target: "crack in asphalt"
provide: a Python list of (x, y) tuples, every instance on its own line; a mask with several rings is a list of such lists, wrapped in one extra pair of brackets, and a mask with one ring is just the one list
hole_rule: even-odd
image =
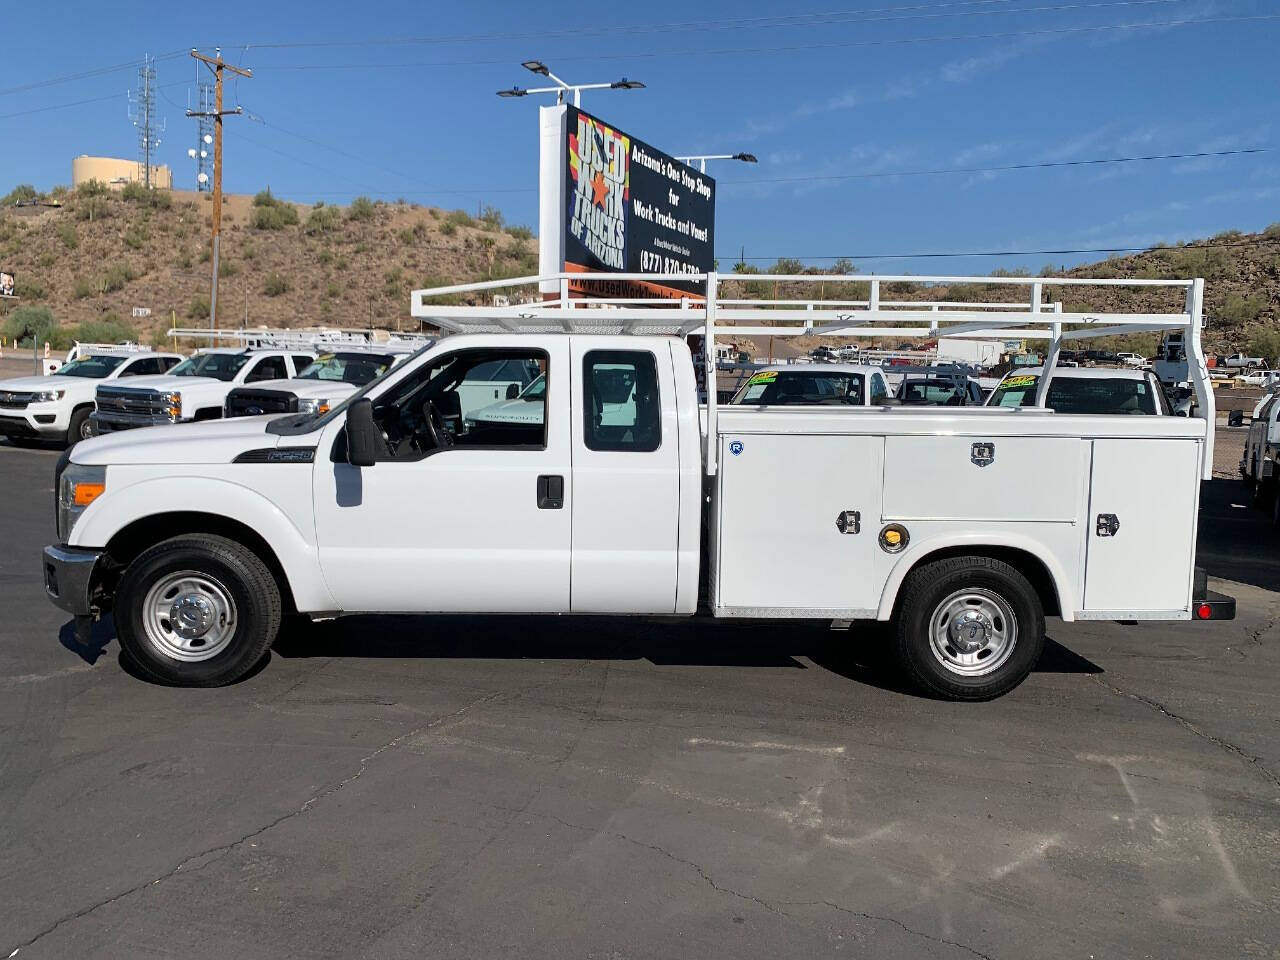
[(852, 916), (867, 920), (888, 923), (898, 927), (909, 934), (936, 943), (955, 947), (983, 960), (995, 960), (992, 956), (960, 942), (941, 937), (937, 937), (908, 926), (896, 918), (853, 910), (828, 900), (821, 901), (791, 902), (795, 905), (823, 905)]
[[(502, 697), (506, 691), (496, 691), (472, 700), (456, 710), (413, 728), (387, 741), (362, 758), (357, 769), (354, 773), (310, 797), (297, 808), (229, 842), (216, 845), (184, 859), (171, 869), (160, 875), (59, 918), (8, 953), (6, 958), (12, 958), (22, 950), (32, 946), (65, 925), (168, 879), (194, 864), (200, 869), (216, 861), (237, 847), (312, 809), (315, 805), (340, 791), (363, 776), (372, 761), (388, 750), (395, 748), (407, 740), (459, 717), (473, 708)], [(535, 684), (520, 695), (545, 684)]]
[(1090, 678), (1114, 694), (1142, 703), (1181, 725), (1199, 738), (1214, 744), (1226, 752), (1242, 760), (1255, 769), (1274, 787), (1280, 788), (1280, 777), (1265, 766), (1260, 757), (1249, 753), (1230, 741), (1206, 732), (1190, 720), (1174, 712), (1158, 701), (1140, 694), (1123, 689), (1105, 681), (1095, 675)]

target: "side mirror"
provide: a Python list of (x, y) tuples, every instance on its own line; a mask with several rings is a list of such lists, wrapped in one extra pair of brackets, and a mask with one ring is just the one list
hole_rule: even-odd
[(380, 431), (373, 418), (371, 401), (367, 398), (362, 398), (351, 405), (348, 411), (346, 424), (348, 461), (351, 465), (361, 467), (374, 465), (377, 461), (380, 449), (385, 453), (385, 448)]
[(507, 386), (505, 397), (508, 400), (512, 400), (518, 398), (520, 391), (519, 385), (515, 383), (512, 383)]

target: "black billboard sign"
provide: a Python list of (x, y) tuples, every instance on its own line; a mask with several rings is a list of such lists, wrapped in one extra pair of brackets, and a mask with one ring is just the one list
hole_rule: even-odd
[[(590, 115), (568, 105), (566, 123), (564, 270), (568, 272), (601, 273), (707, 273), (714, 268), (714, 179)], [(631, 282), (594, 278), (571, 283), (573, 293), (608, 297), (661, 296), (676, 298), (704, 293), (702, 281)]]

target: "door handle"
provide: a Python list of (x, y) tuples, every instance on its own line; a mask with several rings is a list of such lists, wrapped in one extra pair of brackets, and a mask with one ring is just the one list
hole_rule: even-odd
[(1114, 537), (1118, 532), (1120, 525), (1117, 515), (1113, 514), (1098, 514), (1096, 521), (1096, 535), (1100, 537)]
[(540, 475), (537, 479), (537, 508), (542, 509), (562, 509), (564, 493), (564, 477), (559, 475)]

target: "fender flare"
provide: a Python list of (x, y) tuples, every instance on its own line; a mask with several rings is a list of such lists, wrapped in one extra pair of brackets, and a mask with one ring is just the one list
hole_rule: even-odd
[[(107, 494), (89, 506), (75, 524), (67, 546), (104, 548), (116, 534), (137, 521), (169, 513), (205, 513), (243, 524), (259, 534), (272, 550), (284, 573), (299, 611), (331, 610), (338, 608), (322, 577), (317, 547), (278, 506), (251, 488), (228, 480), (186, 475), (143, 480)], [(183, 531), (175, 528), (173, 535), (180, 535)]]
[(883, 587), (876, 619), (883, 621), (891, 619), (902, 583), (910, 572), (936, 552), (972, 546), (977, 554), (984, 548), (1011, 549), (1022, 551), (1036, 558), (1046, 568), (1058, 599), (1060, 614), (1064, 621), (1074, 621), (1074, 611), (1079, 609), (1076, 600), (1076, 589), (1060, 562), (1038, 542), (1030, 537), (1002, 532), (967, 532), (936, 536), (912, 545), (896, 559)]

